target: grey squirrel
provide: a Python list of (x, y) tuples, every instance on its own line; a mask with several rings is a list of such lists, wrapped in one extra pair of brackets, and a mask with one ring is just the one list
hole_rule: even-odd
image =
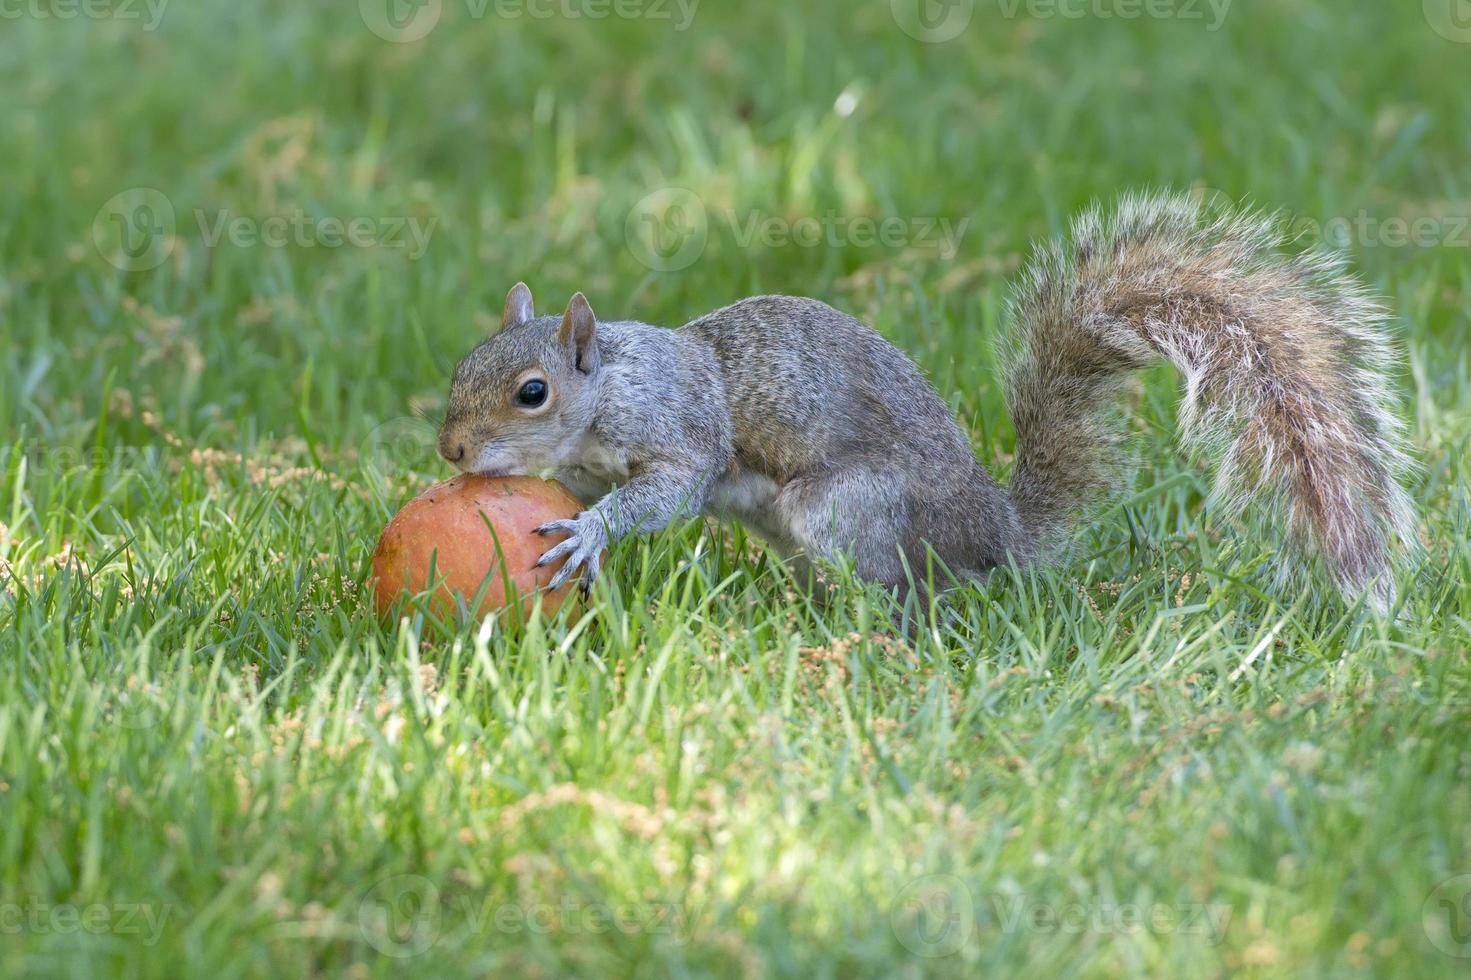
[(816, 300), (774, 296), (746, 299), (673, 331), (635, 322), (600, 322), (580, 292), (561, 316), (536, 316), (529, 288), (520, 283), (509, 293), (501, 328), (456, 366), (438, 449), (461, 471), (500, 474), (551, 472), (591, 506), (578, 517), (540, 527), (536, 533), (569, 535), (545, 553), (543, 565), (567, 558), (552, 586), (578, 573), (587, 590), (609, 543), (698, 513), (736, 520), (800, 561), (850, 555), (859, 576), (895, 589), (924, 572), (930, 551), (958, 576), (977, 576), (1012, 559), (1024, 565), (1047, 555), (1097, 496), (1118, 485), (1123, 459), (1114, 404), (1129, 374), (1164, 358), (1184, 376), (1183, 434), (1218, 466), (1218, 499), (1236, 508), (1255, 500), (1280, 507), (1294, 541), (1320, 553), (1346, 597), (1386, 609), (1393, 600), (1397, 543), (1413, 541), (1414, 511), (1400, 481), (1410, 466), (1387, 375), (1396, 361), (1382, 307), (1326, 252), (1289, 253), (1273, 219), (1237, 211), (1209, 216), (1185, 197), (1130, 196), (1109, 216), (1096, 208), (1074, 221), (1070, 239), (1038, 250), (1012, 303), (1006, 392), (1017, 435), (1016, 471), (1005, 489), (981, 466), (945, 403), (906, 355), (865, 324)]

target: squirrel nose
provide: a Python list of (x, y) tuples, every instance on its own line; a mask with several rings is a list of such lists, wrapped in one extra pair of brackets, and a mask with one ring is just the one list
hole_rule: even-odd
[(465, 458), (466, 450), (464, 443), (458, 443), (452, 444), (447, 442), (441, 441), (439, 447), (440, 455), (447, 461), (451, 463), (459, 463)]

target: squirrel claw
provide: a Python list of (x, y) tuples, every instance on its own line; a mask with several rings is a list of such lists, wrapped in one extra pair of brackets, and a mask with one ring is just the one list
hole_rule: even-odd
[(535, 530), (537, 534), (568, 533), (568, 537), (551, 548), (535, 563), (538, 568), (546, 567), (565, 557), (566, 561), (548, 583), (548, 590), (555, 591), (560, 589), (580, 571), (580, 588), (585, 599), (599, 574), (601, 562), (601, 553), (608, 541), (601, 518), (595, 514), (585, 514), (576, 519), (553, 522)]
[(540, 568), (547, 566), (575, 550), (580, 543), (578, 538), (572, 537), (558, 544), (542, 555), (534, 566)]
[(548, 586), (549, 590), (554, 592), (563, 587), (571, 577), (573, 573), (581, 563), (575, 555), (562, 567), (552, 579)]
[(589, 559), (579, 584), (579, 590), (584, 601), (588, 600), (600, 571), (600, 554), (594, 553)]

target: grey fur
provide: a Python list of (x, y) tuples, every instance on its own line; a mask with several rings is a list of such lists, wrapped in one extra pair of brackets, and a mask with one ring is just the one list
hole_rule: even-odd
[[(1096, 494), (1116, 485), (1122, 468), (1111, 406), (1126, 375), (1162, 356), (1181, 368), (1189, 394), (1183, 416), (1186, 437), (1221, 460), (1222, 498), (1234, 505), (1261, 494), (1281, 503), (1298, 538), (1321, 549), (1345, 592), (1387, 604), (1392, 594), (1393, 541), (1412, 530), (1412, 513), (1398, 479), (1408, 466), (1385, 375), (1393, 360), (1379, 309), (1327, 256), (1284, 257), (1270, 221), (1238, 213), (1202, 223), (1193, 205), (1176, 198), (1129, 198), (1111, 221), (1092, 211), (1074, 225), (1073, 240), (1040, 252), (1015, 303), (1008, 390), (1019, 441), (1017, 474), (1008, 493), (978, 463), (948, 408), (908, 358), (865, 324), (815, 300), (773, 296), (746, 299), (673, 331), (633, 322), (596, 322), (580, 293), (562, 317), (534, 317), (524, 284), (511, 291), (503, 328), (456, 369), (440, 451), (464, 470), (550, 471), (592, 506), (577, 518), (540, 529), (569, 536), (546, 553), (545, 562), (568, 558), (554, 585), (581, 570), (585, 589), (597, 575), (600, 552), (611, 542), (701, 513), (741, 521), (788, 553), (827, 560), (846, 552), (861, 576), (895, 588), (905, 580), (905, 563), (922, 576), (930, 550), (955, 574), (974, 577), (1012, 558), (1024, 562), (1042, 557)], [(548, 382), (554, 397), (535, 411), (515, 405), (516, 390), (529, 373)]]

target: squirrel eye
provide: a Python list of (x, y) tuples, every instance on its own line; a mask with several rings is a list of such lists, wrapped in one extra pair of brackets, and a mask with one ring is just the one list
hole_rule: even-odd
[(548, 387), (546, 382), (540, 379), (531, 379), (524, 383), (515, 396), (516, 403), (520, 406), (528, 408), (534, 408), (539, 407), (545, 403), (548, 395)]

